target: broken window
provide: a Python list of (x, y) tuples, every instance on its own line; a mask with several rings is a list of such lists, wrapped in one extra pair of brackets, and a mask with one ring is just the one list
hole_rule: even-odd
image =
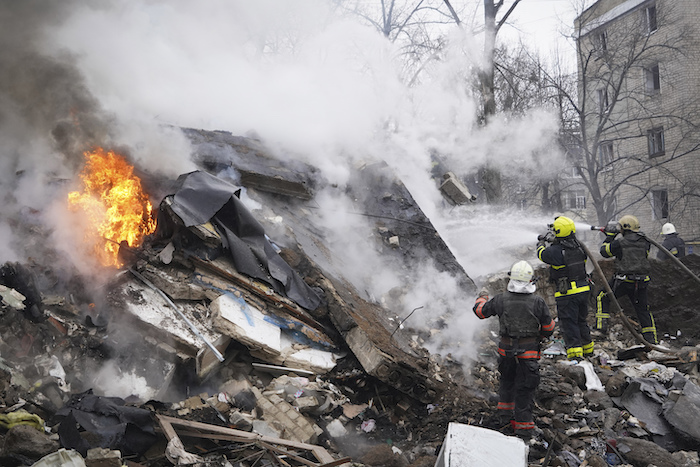
[(660, 77), (659, 66), (660, 65), (656, 64), (652, 66), (644, 69), (645, 89), (648, 94), (654, 94), (660, 92)]
[(665, 189), (660, 189), (658, 190), (652, 190), (652, 196), (651, 200), (652, 204), (652, 216), (654, 220), (659, 220), (668, 218), (669, 207), (668, 204), (668, 191)]
[(665, 149), (664, 132), (663, 127), (656, 127), (647, 131), (649, 157), (656, 157), (661, 156), (665, 154)]
[(643, 19), (643, 31), (649, 35), (657, 30), (657, 14), (655, 2), (642, 10)]
[(604, 142), (599, 145), (598, 150), (598, 159), (600, 170), (603, 171), (612, 170), (613, 154), (613, 146), (612, 142)]

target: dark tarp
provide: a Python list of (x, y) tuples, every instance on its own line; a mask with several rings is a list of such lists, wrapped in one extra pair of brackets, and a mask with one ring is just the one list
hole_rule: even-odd
[[(126, 406), (123, 399), (116, 397), (104, 397), (94, 395), (91, 389), (81, 393), (72, 395), (71, 399), (55, 414), (61, 421), (58, 431), (61, 446), (78, 451), (85, 458), (89, 449), (99, 447), (119, 450), (126, 455), (142, 454), (152, 446), (157, 439), (150, 411), (134, 407)], [(86, 436), (80, 429), (90, 434)]]
[(280, 256), (265, 235), (264, 229), (251, 214), (235, 194), (237, 187), (206, 172), (197, 171), (179, 176), (171, 208), (179, 216), (187, 227), (211, 222), (219, 231), (224, 245), (230, 252), (237, 271), (260, 280), (270, 285), (278, 293), (289, 298), (305, 309), (314, 310), (320, 303), (320, 298)]

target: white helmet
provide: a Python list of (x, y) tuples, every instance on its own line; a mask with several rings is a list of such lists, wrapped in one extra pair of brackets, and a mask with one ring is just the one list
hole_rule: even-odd
[(667, 223), (662, 226), (662, 235), (668, 235), (676, 232), (675, 226), (671, 223)]
[(532, 280), (533, 275), (534, 271), (531, 265), (527, 261), (521, 260), (512, 265), (509, 275), (510, 279), (513, 280), (528, 283)]

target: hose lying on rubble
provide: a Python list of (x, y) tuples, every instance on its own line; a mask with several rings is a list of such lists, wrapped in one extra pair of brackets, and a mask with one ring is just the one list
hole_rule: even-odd
[(677, 355), (677, 352), (671, 350), (648, 342), (644, 339), (642, 335), (637, 331), (624, 313), (604, 274), (597, 261), (594, 261), (590, 251), (584, 243), (580, 241), (580, 243), (586, 254), (592, 261), (595, 271), (599, 276), (606, 293), (610, 298), (622, 320), (624, 325), (639, 342), (647, 348), (659, 351), (659, 352)]

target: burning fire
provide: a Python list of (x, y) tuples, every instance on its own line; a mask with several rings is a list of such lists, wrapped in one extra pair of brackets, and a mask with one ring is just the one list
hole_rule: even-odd
[(117, 256), (120, 242), (125, 241), (132, 247), (139, 246), (145, 236), (155, 231), (156, 224), (152, 216), (152, 206), (142, 189), (140, 179), (133, 174), (133, 167), (121, 156), (112, 151), (97, 148), (92, 152), (85, 152), (86, 163), (80, 175), (84, 185), (83, 191), (69, 192), (68, 199), (70, 206), (74, 209), (82, 208), (89, 218), (91, 231), (85, 232), (86, 238), (94, 246), (99, 262), (106, 266), (121, 266)]

